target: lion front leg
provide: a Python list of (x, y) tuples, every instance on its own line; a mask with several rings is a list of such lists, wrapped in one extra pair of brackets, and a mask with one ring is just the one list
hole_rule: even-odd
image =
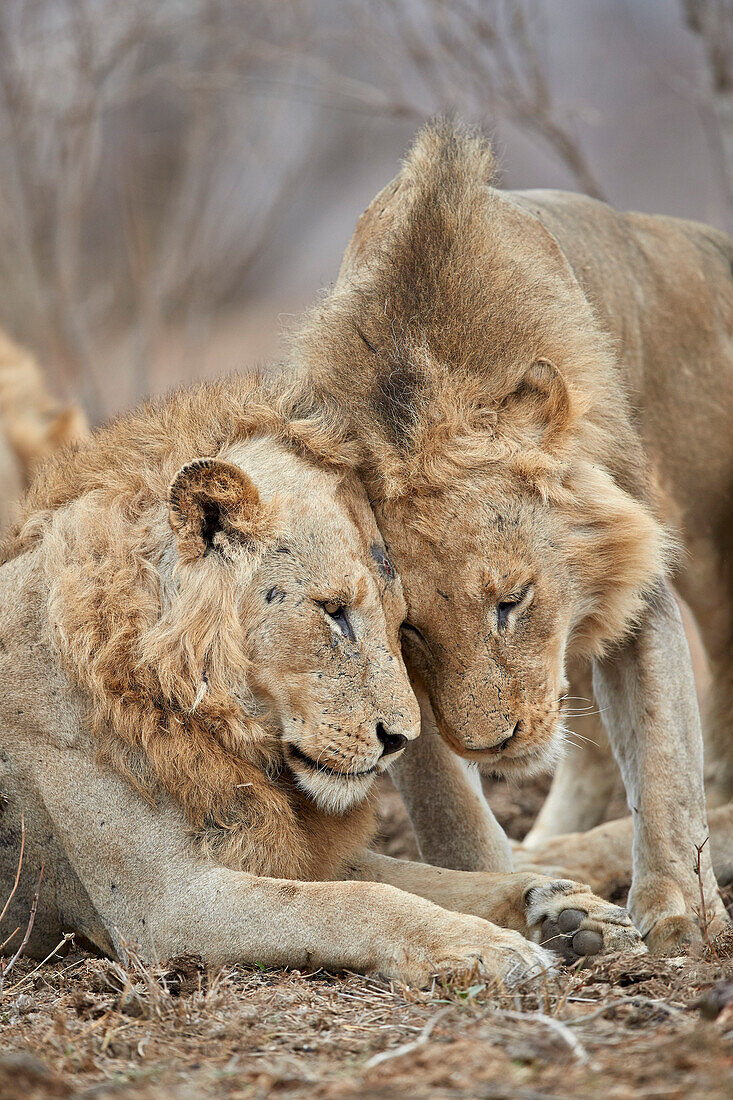
[(697, 920), (702, 882), (713, 932), (720, 930), (727, 920), (713, 871), (709, 844), (701, 850), (701, 880), (695, 870), (696, 850), (709, 835), (704, 796), (702, 734), (690, 656), (681, 617), (668, 584), (662, 584), (649, 601), (644, 620), (630, 640), (594, 667), (594, 688), (623, 777), (634, 823), (633, 880), (628, 902), (637, 926), (652, 950), (673, 951), (701, 936)]
[(117, 952), (123, 952), (126, 944), (135, 943), (145, 957), (169, 957), (184, 953), (196, 953), (209, 962), (374, 971), (417, 985), (428, 984), (434, 974), (481, 973), (484, 977), (508, 986), (534, 979), (554, 967), (554, 956), (542, 947), (476, 916), (458, 914), (387, 884), (366, 881), (308, 882), (264, 878), (225, 868), (202, 856), (188, 838), (185, 820), (171, 804), (148, 805), (120, 776), (93, 763), (88, 744), (71, 749), (45, 745), (43, 754), (34, 754), (28, 781), (40, 796), (55, 833)]
[(593, 894), (588, 886), (562, 878), (551, 877), (533, 870), (511, 873), (461, 872), (395, 859), (366, 851), (353, 871), (361, 879), (389, 883), (403, 890), (430, 900), (447, 909), (474, 915), (519, 932), (529, 939), (552, 949), (568, 963), (584, 957), (621, 951), (640, 953), (646, 949), (626, 910)]
[(413, 682), (421, 713), (421, 735), (390, 769), (390, 774), (402, 797), (417, 839), (421, 858), (436, 866), (472, 871), (510, 871), (512, 867), (511, 847), (506, 835), (494, 816), (480, 788), (480, 778), (476, 772), (477, 783), (472, 782), (464, 762), (452, 752), (439, 734), (427, 695), (420, 685)]

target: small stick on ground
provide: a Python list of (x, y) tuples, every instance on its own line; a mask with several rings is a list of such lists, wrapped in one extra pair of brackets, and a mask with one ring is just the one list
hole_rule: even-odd
[(710, 839), (709, 834), (700, 845), (695, 845), (696, 857), (696, 861), (694, 869), (698, 879), (699, 888), (701, 901), (700, 908), (696, 910), (703, 940), (706, 946), (717, 956), (712, 944), (709, 932), (711, 922), (711, 918), (708, 913), (704, 891), (701, 864), (701, 855), (704, 848)]
[(386, 1061), (402, 1057), (412, 1052), (428, 1042), (437, 1023), (450, 1012), (452, 1005), (437, 1012), (425, 1025), (416, 1039), (403, 1044), (394, 1049), (381, 1052), (369, 1058), (362, 1068), (366, 1071), (372, 1069)]
[(61, 948), (74, 939), (74, 933), (65, 933), (62, 938), (52, 950), (31, 970), (18, 979), (15, 984), (7, 990), (8, 996), (17, 993), (41, 968), (44, 965), (56, 955)]
[(558, 1035), (568, 1047), (579, 1062), (594, 1070), (597, 1068), (584, 1046), (577, 1037), (570, 1032), (567, 1024), (541, 1012), (534, 1012), (520, 1013), (504, 1010), (497, 1010), (496, 1015), (521, 1023), (532, 1021), (543, 1025)]
[(5, 967), (0, 964), (0, 999), (2, 998), (6, 976), (14, 967), (28, 943), (33, 927), (37, 910), (40, 890), (45, 864), (42, 864), (34, 893), (27, 926), (25, 934), (19, 947)]

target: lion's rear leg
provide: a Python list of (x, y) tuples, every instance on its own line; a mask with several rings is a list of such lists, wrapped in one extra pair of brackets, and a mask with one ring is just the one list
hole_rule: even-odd
[(681, 604), (701, 706), (705, 751), (706, 800), (709, 807), (721, 806), (733, 800), (733, 593), (729, 578), (729, 564), (733, 550), (733, 535), (729, 535), (719, 543), (705, 539), (690, 540), (690, 566), (676, 581), (687, 605)]
[[(545, 874), (566, 877), (588, 883), (596, 894), (617, 901), (623, 899), (631, 884), (633, 825), (631, 816), (602, 824), (587, 832), (554, 837), (540, 843), (531, 852), (519, 844), (514, 847), (515, 866), (519, 870), (532, 869)], [(713, 868), (718, 882), (722, 887), (733, 882), (733, 802), (708, 812), (708, 821)], [(694, 862), (695, 851), (692, 839), (684, 856)]]
[[(569, 730), (567, 753), (556, 770), (550, 791), (533, 826), (524, 841), (525, 846), (532, 848), (552, 837), (568, 833), (583, 832), (604, 821), (609, 804), (620, 779), (607, 736), (594, 700), (590, 666), (572, 668), (570, 675), (571, 686), (567, 702), (568, 718), (566, 724)], [(589, 708), (593, 708), (593, 713), (585, 715), (576, 713)]]

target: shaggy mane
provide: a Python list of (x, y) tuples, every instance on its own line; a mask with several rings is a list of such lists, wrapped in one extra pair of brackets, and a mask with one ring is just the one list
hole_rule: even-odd
[[(215, 554), (193, 560), (177, 554), (168, 515), (168, 487), (179, 469), (196, 458), (215, 457), (233, 444), (259, 434), (284, 442), (308, 461), (338, 470), (354, 457), (329, 419), (310, 407), (304, 387), (283, 387), (254, 375), (201, 385), (129, 412), (48, 463), (38, 475), (25, 502), (23, 518), (5, 548), (5, 561), (40, 545), (49, 591), (49, 615), (66, 669), (90, 696), (99, 756), (153, 801), (162, 787), (182, 807), (197, 839), (225, 865), (255, 873), (294, 878), (329, 877), (370, 827), (372, 811), (368, 802), (339, 819), (338, 828), (300, 792), (284, 764), (279, 739), (260, 721), (247, 688), (249, 668), (243, 626), (242, 572), (222, 567)], [(265, 547), (281, 535), (275, 502), (271, 505), (273, 522), (243, 554), (240, 564), (254, 573)]]
[[(513, 464), (519, 476), (546, 494), (562, 478), (575, 451), (613, 468), (620, 448), (624, 450), (625, 470), (613, 472), (643, 494), (647, 488), (637, 442), (630, 426), (626, 397), (615, 380), (613, 348), (558, 251), (555, 271), (537, 267), (534, 249), (523, 244), (519, 224), (513, 227), (511, 203), (492, 186), (494, 162), (488, 142), (475, 133), (438, 120), (422, 129), (394, 181), (377, 196), (360, 220), (345, 257), (337, 286), (306, 316), (293, 341), (294, 354), (313, 381), (323, 405), (347, 411), (355, 434), (365, 445), (361, 471), (375, 499), (391, 499), (423, 490), (430, 492), (449, 486), (459, 470), (486, 467), (497, 461)], [(553, 362), (568, 387), (568, 409), (563, 429), (540, 447), (512, 429), (506, 406), (533, 362)]]

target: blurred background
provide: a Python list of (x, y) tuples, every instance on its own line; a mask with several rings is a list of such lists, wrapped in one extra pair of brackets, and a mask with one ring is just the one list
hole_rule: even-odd
[(1, 0), (0, 13), (0, 323), (36, 352), (57, 395), (80, 400), (95, 423), (151, 392), (185, 381), (243, 368), (277, 353), (278, 331), (335, 273), (358, 214), (392, 175), (417, 126), (434, 113), (448, 110), (485, 128), (494, 138), (506, 187), (546, 186), (583, 190), (619, 206), (691, 217), (733, 230), (733, 0), (296, 0)]

